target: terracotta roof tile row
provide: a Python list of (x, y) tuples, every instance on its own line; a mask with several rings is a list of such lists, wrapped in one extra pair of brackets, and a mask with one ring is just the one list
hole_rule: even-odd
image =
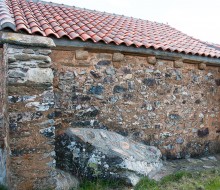
[(206, 43), (185, 34), (165, 24), (118, 15), (95, 11), (51, 3), (41, 2), (36, 3), (31, 1), (21, 0), (5, 0), (0, 2), (0, 29), (9, 28), (17, 32), (24, 31), (30, 34), (38, 34), (44, 36), (53, 36), (57, 38), (68, 37), (71, 41), (79, 37), (82, 41), (91, 40), (95, 43), (103, 41), (108, 44), (113, 43), (117, 45), (123, 44), (123, 45), (149, 48), (160, 49), (166, 51), (176, 52), (217, 58), (220, 58), (220, 49), (217, 45)]

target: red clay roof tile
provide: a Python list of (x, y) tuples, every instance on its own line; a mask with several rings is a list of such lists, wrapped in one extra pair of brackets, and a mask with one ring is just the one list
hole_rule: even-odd
[(106, 13), (84, 9), (50, 3), (42, 2), (35, 3), (35, 2), (23, 0), (4, 0), (0, 2), (0, 17), (1, 21), (0, 26), (1, 30), (8, 27), (18, 32), (21, 30), (26, 30), (29, 34), (33, 34), (37, 32), (44, 36), (53, 36), (60, 38), (65, 36), (72, 40), (79, 37), (84, 41), (91, 39), (94, 43), (102, 41), (108, 44), (111, 43), (115, 43), (116, 45), (125, 44), (128, 46), (134, 45), (138, 48), (139, 47), (151, 48), (190, 54), (220, 58), (220, 46), (218, 45), (204, 42), (189, 36), (173, 28), (168, 25), (119, 15)]

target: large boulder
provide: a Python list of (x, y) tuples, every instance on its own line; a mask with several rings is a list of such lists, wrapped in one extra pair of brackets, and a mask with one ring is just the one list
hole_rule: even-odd
[(99, 178), (104, 179), (117, 179), (122, 180), (128, 184), (133, 185), (137, 184), (141, 177), (146, 176), (153, 177), (157, 171), (161, 168), (162, 164), (161, 159), (161, 152), (155, 147), (142, 144), (129, 139), (114, 132), (107, 131), (102, 129), (80, 128), (70, 128), (63, 134), (56, 137), (56, 146), (57, 166), (61, 169), (68, 171), (82, 179), (86, 178), (89, 179), (95, 179)]

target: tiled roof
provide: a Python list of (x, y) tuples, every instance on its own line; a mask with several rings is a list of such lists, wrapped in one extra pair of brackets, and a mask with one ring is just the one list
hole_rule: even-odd
[(30, 34), (36, 34), (44, 36), (54, 36), (57, 38), (68, 37), (71, 41), (79, 37), (82, 41), (91, 40), (96, 43), (101, 41), (107, 43), (105, 44), (113, 43), (117, 45), (123, 44), (129, 46), (133, 45), (137, 47), (141, 47), (159, 49), (166, 51), (210, 57), (220, 58), (220, 46), (215, 45), (204, 42), (189, 36), (165, 24), (144, 20), (118, 15), (101, 12), (74, 7), (55, 4), (54, 3), (38, 2), (39, 3), (23, 0), (0, 0), (0, 29), (9, 28), (17, 32), (24, 31)]

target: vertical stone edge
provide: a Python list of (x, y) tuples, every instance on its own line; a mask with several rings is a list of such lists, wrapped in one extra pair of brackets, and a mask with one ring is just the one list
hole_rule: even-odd
[(0, 112), (0, 133), (1, 131), (0, 140), (1, 145), (0, 150), (0, 184), (7, 185), (10, 189), (10, 171), (9, 166), (10, 160), (9, 156), (10, 150), (8, 140), (9, 142), (9, 131), (8, 118), (7, 99), (7, 69), (8, 71), (7, 64), (7, 51), (8, 45), (4, 43), (3, 48), (2, 55), (0, 63)]

